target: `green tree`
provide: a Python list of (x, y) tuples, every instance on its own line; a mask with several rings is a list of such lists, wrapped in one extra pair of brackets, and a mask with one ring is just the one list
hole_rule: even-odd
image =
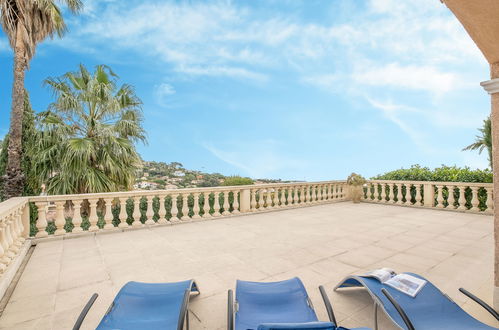
[(225, 186), (229, 186), (246, 185), (250, 185), (254, 183), (254, 182), (251, 178), (238, 176), (229, 176), (231, 177), (226, 177), (222, 185)]
[[(21, 195), (23, 190), (25, 177), (22, 171), (22, 134), (24, 106), (24, 86), (25, 72), (29, 65), (29, 61), (33, 58), (37, 45), (48, 37), (53, 38), (54, 34), (61, 37), (67, 29), (60, 10), (53, 0), (0, 0), (0, 18), (2, 22), (2, 27), (9, 40), (11, 46), (14, 52), (14, 75), (12, 93), (12, 105), (10, 122), (7, 169), (4, 179), (4, 192), (7, 198)], [(78, 13), (82, 7), (82, 2), (78, 0), (63, 0), (71, 12)]]
[[(23, 195), (35, 195), (40, 192), (40, 188), (38, 185), (38, 181), (33, 173), (32, 160), (32, 151), (35, 144), (37, 133), (35, 123), (35, 114), (31, 106), (28, 93), (25, 91), (24, 107), (22, 131), (23, 131), (22, 140), (22, 151), (21, 168), (26, 177), (24, 182), (23, 191)], [(3, 178), (6, 172), (8, 160), (8, 155), (9, 135), (7, 134), (2, 142), (0, 142), (0, 174)], [(2, 186), (1, 200), (5, 199), (5, 195)]]
[(478, 129), (480, 131), (480, 135), (477, 135), (474, 143), (471, 144), (464, 148), (463, 151), (470, 150), (478, 150), (480, 155), (485, 148), (487, 150), (488, 156), (489, 165), (491, 169), (493, 168), (492, 155), (492, 140), (491, 121), (490, 116), (483, 121), (483, 127)]
[(135, 142), (146, 142), (145, 132), (142, 126), (141, 100), (137, 97), (132, 86), (125, 84), (118, 88), (117, 83), (118, 77), (106, 66), (98, 65), (93, 73), (90, 72), (82, 64), (77, 72), (70, 72), (60, 77), (46, 79), (45, 83), (53, 92), (57, 99), (52, 103), (47, 111), (40, 114), (40, 136), (37, 141), (34, 163), (38, 177), (45, 183), (49, 194), (61, 194), (106, 192), (130, 189), (134, 182), (136, 172), (141, 160), (135, 149)]

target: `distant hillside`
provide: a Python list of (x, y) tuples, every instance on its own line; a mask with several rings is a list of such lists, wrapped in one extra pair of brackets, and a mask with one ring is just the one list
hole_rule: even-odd
[[(142, 166), (137, 172), (136, 181), (133, 189), (140, 190), (171, 189), (182, 188), (209, 187), (219, 186), (223, 184), (227, 177), (219, 173), (206, 173), (199, 171), (185, 169), (181, 163), (177, 162), (168, 163), (151, 161), (143, 161)], [(257, 179), (253, 183), (273, 183), (284, 182), (279, 179)]]

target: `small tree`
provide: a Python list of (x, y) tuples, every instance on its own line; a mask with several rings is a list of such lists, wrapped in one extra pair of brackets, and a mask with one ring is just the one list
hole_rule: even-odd
[(472, 150), (478, 150), (480, 155), (485, 148), (487, 150), (488, 156), (489, 165), (491, 169), (493, 168), (492, 155), (492, 140), (491, 121), (490, 116), (483, 121), (483, 127), (478, 129), (481, 134), (476, 136), (475, 142), (462, 149), (463, 151)]

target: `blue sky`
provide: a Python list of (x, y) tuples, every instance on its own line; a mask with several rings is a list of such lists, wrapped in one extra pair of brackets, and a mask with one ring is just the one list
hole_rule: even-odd
[[(482, 121), (490, 111), (489, 98), (478, 83), (488, 79), (488, 67), (484, 58), (448, 9), (437, 0), (270, 0), (236, 1), (84, 0), (86, 11), (78, 17), (66, 16), (70, 31), (62, 40), (45, 41), (38, 49), (25, 80), (35, 110), (44, 110), (52, 100), (50, 93), (41, 86), (44, 78), (75, 70), (80, 62), (89, 67), (106, 63), (119, 75), (122, 82), (133, 84), (142, 101), (149, 144), (137, 146), (144, 160), (177, 161), (190, 169), (258, 177), (306, 180), (343, 179), (353, 171), (369, 176), (414, 164), (434, 167), (442, 164), (486, 168), (486, 155), (460, 151), (463, 147), (472, 142)], [(7, 133), (12, 79), (12, 55), (5, 38), (0, 35), (0, 68), (3, 72), (0, 81), (0, 135)]]

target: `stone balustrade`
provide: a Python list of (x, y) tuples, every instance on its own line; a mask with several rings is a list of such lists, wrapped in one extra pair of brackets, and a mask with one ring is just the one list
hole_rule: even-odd
[(416, 181), (370, 180), (366, 184), (363, 190), (363, 201), (368, 202), (419, 207), (437, 208), (440, 209), (493, 214), (493, 183), (487, 183), (442, 182)]
[(346, 181), (328, 181), (324, 182), (272, 184), (203, 188), (147, 191), (137, 191), (110, 193), (33, 197), (28, 199), (35, 205), (37, 216), (35, 237), (40, 238), (87, 232), (118, 230), (148, 226), (164, 225), (217, 218), (252, 212), (260, 212), (344, 200), (346, 199)]

